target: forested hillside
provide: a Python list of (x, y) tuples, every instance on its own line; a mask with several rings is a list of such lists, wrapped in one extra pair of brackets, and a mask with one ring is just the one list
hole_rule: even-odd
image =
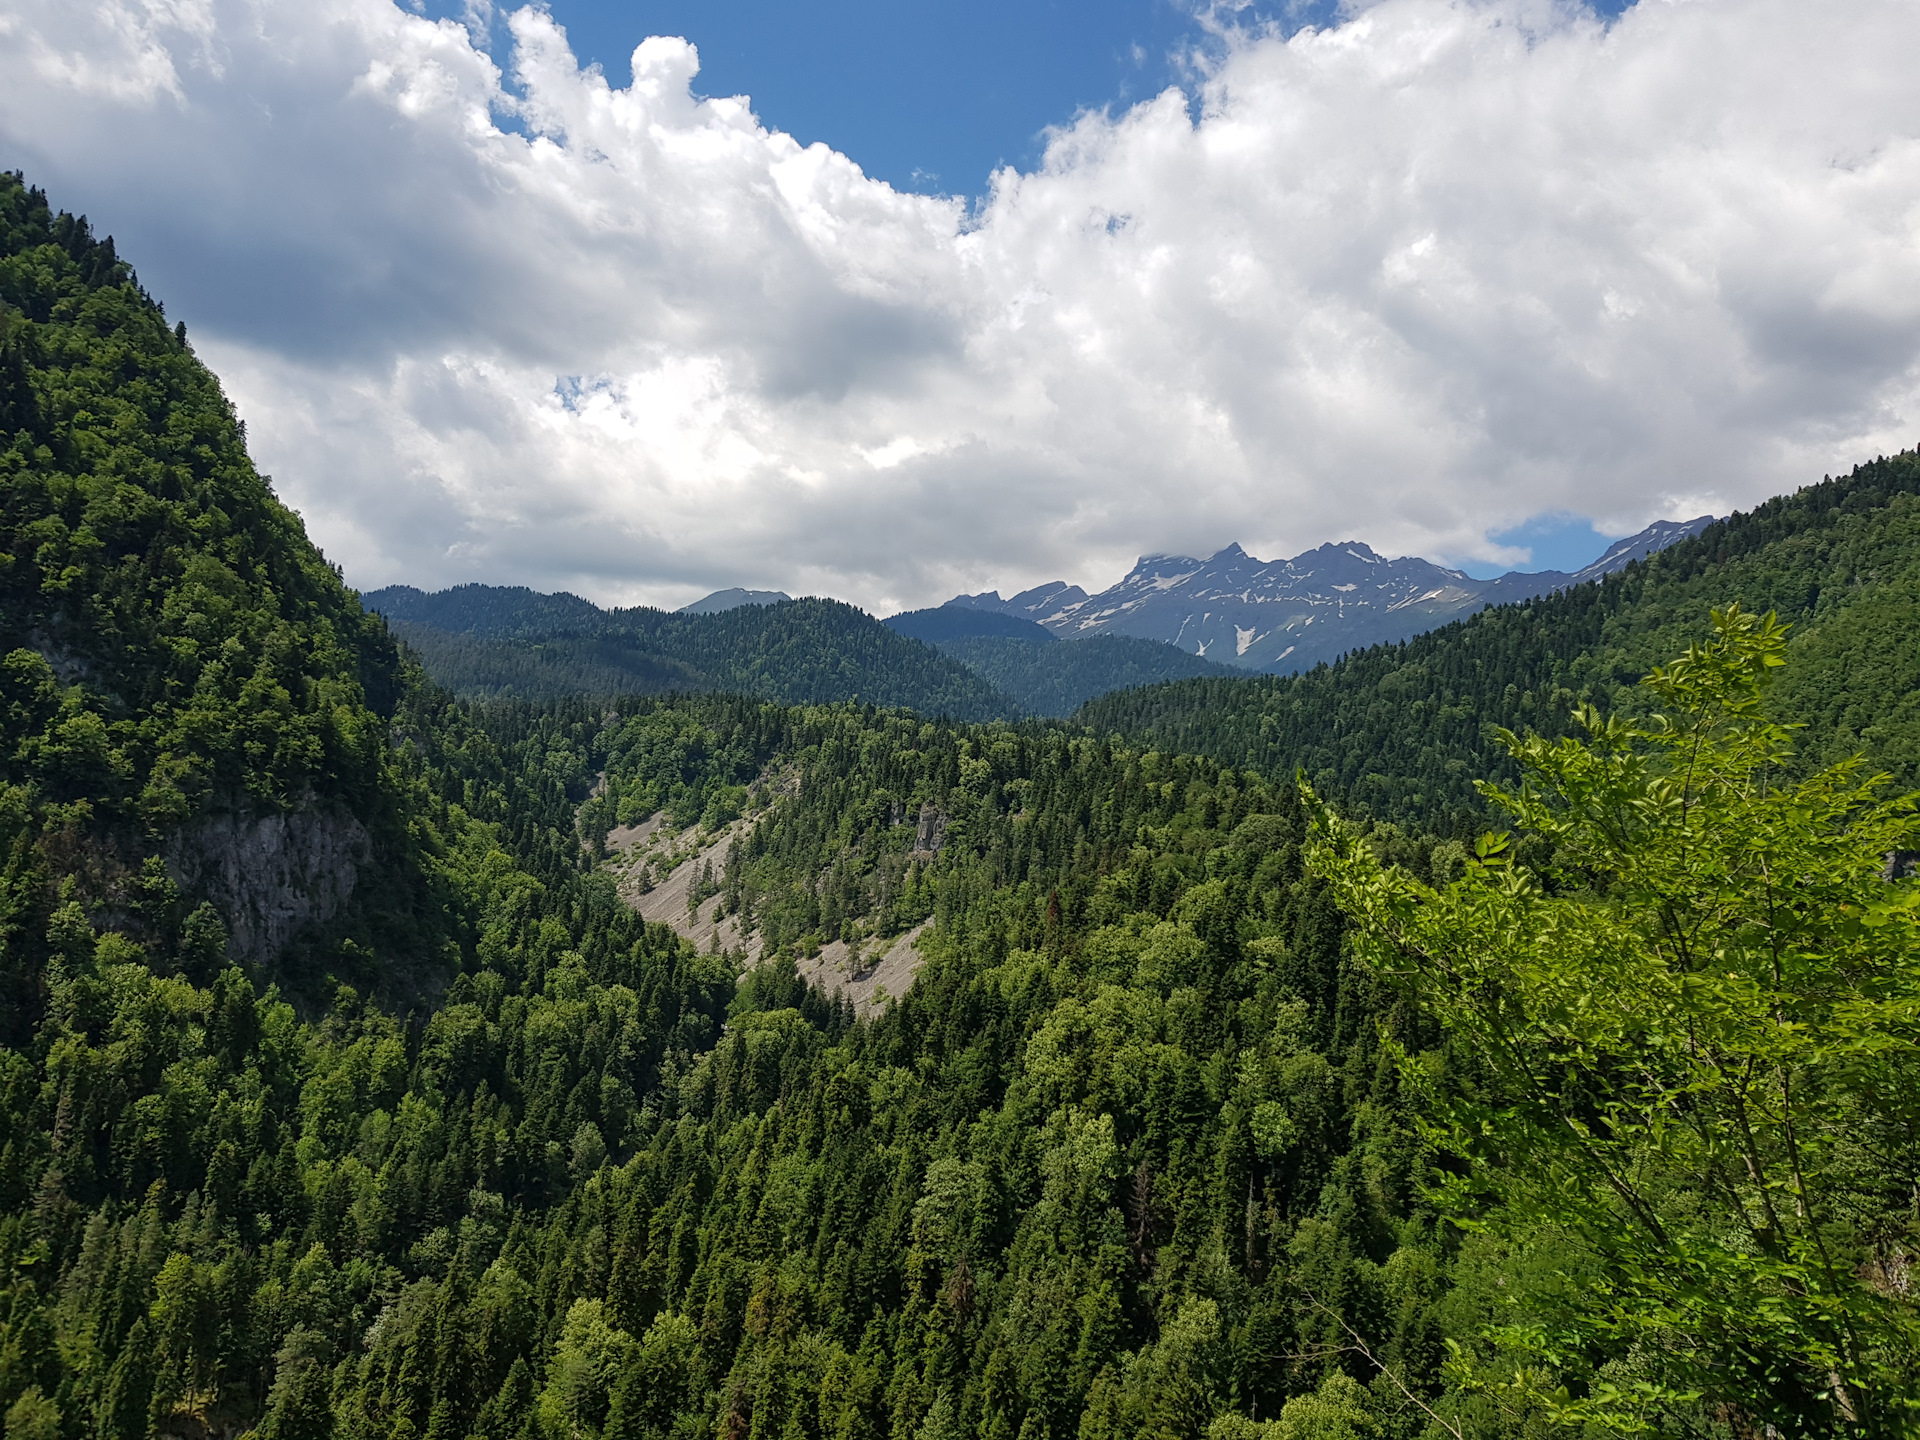
[(931, 644), (995, 686), (1029, 716), (1063, 718), (1091, 698), (1119, 689), (1199, 676), (1231, 676), (1236, 671), (1160, 641), (1108, 634), (1064, 642), (1034, 620), (968, 605), (952, 604), (888, 617), (886, 626)]
[(643, 608), (604, 611), (570, 594), (543, 594), (522, 588), (467, 585), (428, 595), (405, 586), (368, 593), (365, 604), (383, 615), (437, 683), (466, 698), (538, 700), (728, 690), (797, 705), (855, 699), (973, 720), (1065, 716), (1085, 701), (1113, 690), (1200, 675), (1228, 675), (1231, 670), (1158, 642), (1106, 636), (1060, 649), (1044, 628), (1009, 617), (959, 609), (913, 612), (882, 623), (841, 602), (813, 599), (734, 607), (714, 614), (670, 613)]
[(1017, 707), (967, 668), (840, 601), (812, 598), (771, 605), (747, 605), (707, 614), (670, 613), (645, 607), (605, 611), (569, 594), (545, 595), (522, 588), (467, 585), (429, 595), (402, 585), (367, 594), (365, 604), (388, 619), (437, 682), (465, 698), (555, 700), (569, 697), (726, 690), (799, 705), (857, 699), (971, 720), (1011, 718)]
[(388, 627), (435, 683), (466, 700), (553, 701), (588, 696), (609, 697), (630, 694), (691, 693), (713, 689), (706, 674), (673, 658), (614, 641), (578, 639), (527, 642), (488, 639), (389, 618)]
[(1109, 696), (1086, 705), (1074, 718), (1094, 730), (1285, 775), (1300, 767), (1323, 793), (1375, 816), (1442, 833), (1470, 833), (1488, 819), (1473, 782), (1517, 774), (1493, 728), (1563, 734), (1578, 703), (1634, 707), (1640, 677), (1700, 633), (1710, 607), (1734, 602), (1792, 623), (1791, 668), (1769, 701), (1780, 720), (1809, 723), (1808, 758), (1835, 759), (1859, 749), (1910, 787), (1920, 782), (1920, 488), (1920, 454), (1905, 451), (1729, 518), (1605, 580), (1513, 606), (1499, 607), (1401, 644), (1376, 647), (1298, 676), (1193, 680)]
[[(353, 1170), (321, 1143), (303, 1087), (321, 1073), (349, 1082), (329, 1124), (357, 1126), (355, 1084), (396, 1099), (418, 1035), (401, 1017), (484, 953), (565, 953), (638, 981), (649, 1008), (634, 1037), (658, 1050), (709, 1044), (732, 978), (580, 886), (572, 802), (553, 774), (502, 751), (403, 668), (378, 619), (366, 616), (247, 461), (239, 428), (218, 387), (105, 243), (9, 175), (0, 180), (0, 326), (5, 327), (4, 574), (4, 1012), (0, 1014), (0, 1262), (5, 1268), (0, 1400), (10, 1435), (230, 1432), (260, 1416), (270, 1390), (311, 1382), (299, 1304), (284, 1310), (293, 1217)], [(365, 1270), (336, 1292), (348, 1315), (370, 1295)], [(549, 1084), (592, 1057), (563, 1042)]]
[[(1779, 635), (1735, 615), (1652, 696), (1672, 727), (1593, 726), (1588, 744), (1523, 746), (1534, 779), (1509, 802), (1525, 837), (1464, 844), (1338, 816), (1282, 775), (1040, 722), (971, 724), (867, 704), (788, 706), (740, 694), (472, 704), (434, 687), (347, 591), (253, 469), (220, 389), (106, 245), (11, 176), (0, 184), (6, 639), (0, 910), (0, 1410), (7, 1440), (257, 1435), (262, 1440), (954, 1440), (1425, 1440), (1613, 1434), (1909, 1435), (1920, 1331), (1911, 1296), (1920, 882), (1886, 879), (1885, 854), (1920, 847), (1912, 806), (1879, 804), (1852, 770), (1809, 778), (1760, 715)], [(718, 855), (687, 899), (723, 908), (743, 944), (714, 955), (637, 915), (606, 859), (610, 835), (677, 826)], [(1868, 687), (1906, 662), (1886, 601), (1772, 693), (1838, 725), (1895, 713)], [(817, 949), (924, 929), (912, 988), (869, 1018), (797, 977)], [(752, 652), (805, 678), (837, 611), (796, 609), (801, 625)], [(1891, 481), (1853, 541), (1863, 575), (1910, 503)]]
[(1067, 717), (1090, 699), (1130, 688), (1196, 677), (1227, 677), (1235, 671), (1162, 642), (1114, 634), (1043, 644), (1011, 637), (979, 636), (940, 641), (939, 648), (1006, 694), (1031, 716)]
[(113, 916), (114, 944), (210, 966), (230, 938), (235, 954), (309, 976), (332, 970), (403, 991), (436, 967), (450, 933), (445, 900), (408, 834), (411, 796), (391, 767), (387, 732), (406, 685), (391, 638), (357, 603), (247, 461), (241, 432), (218, 386), (105, 242), (10, 176), (0, 178), (0, 400), (10, 430), (0, 457), (0, 648), (5, 730), (6, 944), (0, 1034), (23, 1041), (43, 971), (66, 941), (47, 938), (45, 906)]

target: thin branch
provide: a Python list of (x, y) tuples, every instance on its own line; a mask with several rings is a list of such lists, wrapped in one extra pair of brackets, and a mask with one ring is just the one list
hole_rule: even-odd
[(1391, 1379), (1407, 1399), (1457, 1440), (1464, 1440), (1461, 1429), (1440, 1416), (1413, 1392), (1393, 1369), (1374, 1355), (1362, 1336), (1349, 1325), (1344, 1318), (1308, 1291), (1306, 1297), (1312, 1306), (1333, 1318), (1353, 1341), (1353, 1349)]

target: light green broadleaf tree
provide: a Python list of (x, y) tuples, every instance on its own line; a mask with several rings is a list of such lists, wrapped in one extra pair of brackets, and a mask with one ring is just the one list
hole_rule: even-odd
[(1582, 712), (1582, 737), (1503, 737), (1525, 772), (1517, 790), (1481, 786), (1526, 839), (1485, 835), (1463, 876), (1439, 891), (1381, 863), (1363, 836), (1303, 788), (1316, 821), (1308, 861), (1354, 921), (1357, 954), (1410, 992), (1443, 1027), (1446, 1056), (1404, 1057), (1405, 1076), (1424, 1087), (1437, 1199), (1452, 1217), (1561, 1276), (1491, 1319), (1481, 1343), (1456, 1349), (1455, 1379), (1482, 1393), (1460, 1411), (1626, 1433), (1910, 1435), (1920, 1431), (1920, 1319), (1910, 1278), (1920, 1210), (1920, 880), (1899, 878), (1901, 854), (1920, 844), (1914, 797), (1892, 798), (1857, 759), (1796, 779), (1790, 733), (1765, 718), (1764, 687), (1785, 658), (1785, 626), (1735, 608), (1714, 612), (1712, 637), (1645, 679), (1662, 712), (1642, 723)]

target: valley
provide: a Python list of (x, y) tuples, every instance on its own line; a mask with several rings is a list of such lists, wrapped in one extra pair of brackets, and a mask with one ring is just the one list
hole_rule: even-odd
[[(8, 1435), (504, 1440), (1424, 1440), (1616, 1435), (1909, 1435), (1914, 1418), (1920, 888), (1887, 859), (1919, 848), (1920, 452), (1883, 456), (1692, 532), (1643, 536), (1590, 577), (1506, 577), (1419, 611), (1431, 579), (1351, 545), (1287, 562), (1147, 560), (1124, 585), (1188, 576), (1205, 595), (1293, 578), (1316, 618), (1333, 577), (1381, 575), (1364, 621), (1300, 674), (1246, 674), (1211, 659), (1228, 630), (1130, 633), (1109, 597), (947, 606), (882, 621), (834, 600), (759, 597), (701, 614), (612, 609), (510, 586), (354, 593), (259, 472), (222, 386), (109, 243), (15, 175), (0, 177), (0, 840), (0, 1407)], [(1234, 659), (1279, 665), (1291, 621), (1263, 619)], [(1425, 633), (1364, 627), (1417, 611)]]

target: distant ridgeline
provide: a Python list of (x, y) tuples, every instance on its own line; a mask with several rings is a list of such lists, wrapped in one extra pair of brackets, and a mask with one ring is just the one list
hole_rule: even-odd
[(572, 594), (542, 594), (522, 588), (464, 585), (429, 595), (403, 585), (369, 592), (363, 603), (386, 618), (435, 680), (462, 697), (546, 700), (570, 697), (728, 690), (789, 703), (826, 703), (851, 699), (971, 720), (1064, 716), (1089, 699), (1123, 687), (1232, 671), (1157, 641), (1112, 636), (1061, 648), (1048, 630), (1026, 619), (957, 607), (911, 612), (881, 622), (842, 602), (820, 599), (790, 600), (779, 592), (724, 590), (673, 614), (647, 608), (603, 610)]
[(761, 591), (735, 587), (714, 592), (680, 609), (678, 614), (707, 614), (716, 613), (746, 605), (766, 606), (788, 602), (793, 598), (782, 591)]
[(985, 679), (1017, 703), (1026, 714), (1063, 718), (1089, 699), (1121, 689), (1207, 675), (1228, 676), (1237, 672), (1159, 641), (1107, 634), (1066, 644), (1044, 626), (1021, 616), (951, 604), (897, 615), (884, 621), (890, 628), (933, 645)]
[(1606, 708), (1637, 705), (1636, 682), (1699, 635), (1710, 608), (1736, 601), (1749, 610), (1775, 610), (1794, 627), (1786, 677), (1770, 694), (1778, 718), (1808, 725), (1807, 756), (1827, 760), (1860, 750), (1905, 786), (1920, 787), (1920, 467), (1915, 452), (1902, 452), (1728, 518), (1596, 582), (1489, 610), (1401, 643), (1376, 646), (1298, 675), (1189, 681), (1095, 699), (1074, 717), (1094, 730), (1281, 775), (1301, 768), (1321, 791), (1375, 816), (1437, 832), (1477, 829), (1487, 817), (1472, 782), (1514, 773), (1494, 728), (1564, 734), (1574, 706), (1587, 700)]
[(648, 608), (603, 610), (576, 596), (475, 584), (429, 594), (401, 585), (365, 594), (364, 605), (384, 616), (437, 682), (463, 697), (545, 700), (569, 697), (725, 690), (795, 704), (858, 700), (966, 720), (1011, 718), (1018, 709), (986, 680), (931, 647), (897, 633), (851, 605), (820, 598), (732, 604), (716, 611), (671, 613)]
[[(1725, 1065), (1772, 1169), (1742, 1169), (1733, 1126), (1703, 1126), (1704, 1168), (1669, 1128), (1627, 1176), (1682, 1238), (1609, 1264), (1613, 1191), (1567, 1159), (1566, 1116), (1606, 1114), (1573, 1137), (1621, 1148), (1647, 1054), (1689, 1055), (1701, 997), (1752, 1001), (1746, 977), (1683, 973), (1673, 1007), (1583, 1067), (1562, 1032), (1525, 1036), (1529, 1111), (1399, 975), (1369, 967), (1317, 866), (1334, 837), (1352, 878), (1389, 861), (1398, 898), (1464, 877), (1459, 909), (1505, 858), (1387, 824), (1320, 825), (1290, 781), (1296, 762), (1385, 813), (1462, 816), (1489, 719), (1556, 727), (1581, 689), (1624, 705), (1623, 680), (1702, 633), (1707, 603), (1736, 598), (1807, 619), (1775, 701), (1816, 756), (1863, 744), (1904, 775), (1915, 769), (1920, 460), (1905, 454), (1760, 508), (1614, 578), (1291, 679), (1181, 679), (1090, 706), (1094, 725), (963, 723), (861, 704), (782, 706), (751, 692), (866, 697), (953, 715), (1005, 709), (993, 688), (932, 647), (832, 601), (794, 601), (678, 617), (488, 587), (368, 597), (481, 693), (592, 691), (593, 701), (467, 704), (436, 687), (359, 604), (253, 468), (221, 390), (110, 247), (9, 175), (0, 188), (0, 1411), (7, 1440), (322, 1440), (1418, 1440), (1599, 1434), (1901, 1436), (1920, 1333), (1914, 1309), (1910, 892), (1882, 878), (1882, 849), (1790, 815), (1772, 840), (1829, 862), (1733, 939), (1782, 925), (1816, 978), (1793, 1025), (1763, 1006), (1738, 1041), (1813, 1049), (1792, 1103), (1821, 1123), (1780, 1145), (1768, 1070)], [(870, 1019), (799, 975), (837, 949), (850, 979), (868, 940), (908, 948), (919, 969)], [(614, 861), (642, 841), (733, 942), (720, 954), (638, 914), (652, 877)], [(1616, 1014), (1576, 964), (1547, 952), (1556, 1018)], [(938, 645), (1002, 642), (1076, 659), (1103, 643), (942, 630)], [(1590, 1231), (1539, 1225), (1539, 1196), (1594, 1200)], [(1552, 904), (1604, 919), (1609, 898), (1559, 870)], [(1818, 1295), (1789, 1240), (1831, 1215)], [(615, 691), (699, 683), (748, 693), (660, 697)], [(1470, 1132), (1483, 1156), (1466, 1166), (1434, 1148)], [(1610, 934), (1605, 959), (1659, 927)], [(1496, 886), (1511, 915), (1536, 892)]]

